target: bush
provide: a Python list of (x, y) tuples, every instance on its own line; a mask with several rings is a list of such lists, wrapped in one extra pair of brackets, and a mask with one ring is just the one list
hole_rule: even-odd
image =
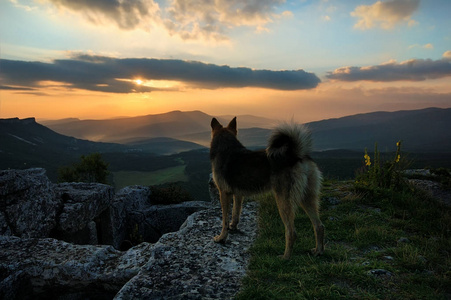
[(58, 169), (58, 182), (79, 182), (94, 183), (94, 182), (107, 184), (107, 177), (109, 173), (108, 168), (108, 164), (104, 161), (99, 153), (95, 153), (87, 155), (81, 155), (81, 161), (73, 164), (72, 166), (64, 166)]
[(407, 167), (407, 162), (401, 154), (401, 140), (396, 143), (397, 148), (393, 159), (385, 161), (381, 160), (381, 157), (377, 147), (377, 142), (375, 145), (374, 157), (372, 162), (370, 157), (366, 148), (365, 147), (364, 165), (359, 174), (357, 174), (355, 183), (356, 187), (377, 188), (381, 188), (397, 190), (403, 189), (406, 185), (402, 172)]

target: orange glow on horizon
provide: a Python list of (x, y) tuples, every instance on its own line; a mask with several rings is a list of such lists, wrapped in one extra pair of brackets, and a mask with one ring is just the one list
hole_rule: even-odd
[[(451, 89), (443, 85), (444, 80), (427, 83), (418, 83), (394, 85), (373, 83), (364, 87), (358, 83), (340, 84), (336, 82), (323, 82), (315, 90), (283, 91), (258, 88), (228, 88), (212, 90), (179, 88), (167, 88), (167, 84), (176, 84), (174, 81), (167, 82), (155, 81), (165, 87), (146, 93), (131, 93), (127, 94), (96, 92), (75, 89), (69, 90), (53, 86), (30, 91), (0, 90), (0, 118), (18, 118), (35, 117), (39, 119), (59, 119), (73, 117), (83, 119), (104, 119), (118, 117), (129, 117), (163, 113), (175, 110), (187, 111), (198, 110), (214, 116), (247, 114), (275, 119), (280, 121), (293, 119), (301, 123), (379, 110), (391, 111), (406, 109), (417, 109), (435, 106), (445, 108), (451, 107), (450, 97)], [(136, 84), (140, 81), (142, 86), (151, 83), (142, 79), (129, 79)], [(432, 91), (436, 94), (433, 102), (427, 97)], [(419, 100), (412, 99), (412, 95)], [(157, 85), (154, 80), (153, 87)]]

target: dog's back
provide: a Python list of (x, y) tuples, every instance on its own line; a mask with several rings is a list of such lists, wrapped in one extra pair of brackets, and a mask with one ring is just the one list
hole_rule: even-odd
[[(309, 154), (311, 150), (311, 140), (309, 131), (305, 129), (302, 125), (285, 123), (276, 128), (273, 132), (269, 140), (267, 150), (253, 151), (247, 149), (240, 143), (236, 137), (236, 131), (225, 128), (219, 128), (213, 134), (210, 150), (210, 158), (212, 162), (213, 175), (217, 184), (221, 185), (221, 188), (235, 194), (252, 194), (264, 191), (269, 189), (278, 182), (270, 179), (273, 177), (281, 176), (289, 178), (297, 163), (311, 161)], [(295, 181), (292, 177), (287, 183)], [(290, 185), (287, 189), (291, 190)]]

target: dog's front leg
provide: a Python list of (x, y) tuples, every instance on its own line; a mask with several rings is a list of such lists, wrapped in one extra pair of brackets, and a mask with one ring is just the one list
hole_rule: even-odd
[(238, 229), (237, 227), (238, 225), (242, 209), (242, 205), (243, 197), (241, 196), (234, 195), (233, 207), (232, 214), (232, 220), (230, 224), (229, 229), (232, 231), (237, 231)]
[(221, 234), (215, 237), (214, 236), (214, 241), (217, 242), (225, 243), (226, 239), (228, 235), (228, 222), (229, 218), (228, 214), (229, 214), (230, 205), (232, 198), (233, 195), (230, 193), (222, 191), (220, 191), (220, 200), (222, 212), (222, 229)]

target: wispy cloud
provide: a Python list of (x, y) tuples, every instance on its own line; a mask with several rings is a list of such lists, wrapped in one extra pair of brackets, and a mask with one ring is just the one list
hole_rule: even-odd
[(400, 81), (424, 81), (424, 80), (441, 78), (451, 76), (451, 57), (450, 50), (444, 53), (443, 58), (438, 60), (424, 59), (413, 59), (398, 63), (394, 61), (374, 66), (362, 67), (342, 67), (328, 73), (326, 77), (333, 80), (346, 81), (359, 81), (361, 80), (379, 82)]
[(235, 68), (193, 61), (138, 58), (126, 58), (122, 59), (102, 56), (78, 55), (71, 59), (55, 60), (51, 63), (19, 61), (0, 59), (0, 65), (2, 84), (6, 88), (34, 88), (45, 87), (48, 82), (57, 83), (63, 88), (118, 93), (151, 92), (157, 90), (173, 90), (173, 88), (150, 86), (143, 84), (135, 78), (143, 81), (160, 80), (183, 82), (186, 87), (191, 88), (211, 89), (224, 88), (257, 87), (280, 90), (298, 90), (315, 88), (321, 80), (314, 74), (300, 70), (284, 70), (280, 71), (266, 70), (256, 70), (242, 67)]
[(115, 23), (120, 29), (129, 30), (137, 28), (144, 28), (144, 26), (149, 26), (149, 21), (158, 19), (159, 5), (152, 0), (135, 0), (131, 1), (111, 0), (79, 0), (75, 1), (69, 0), (44, 0), (60, 8), (64, 8), (82, 15), (90, 21), (96, 24)]
[(415, 44), (411, 45), (407, 48), (409, 49), (418, 48), (430, 49), (434, 49), (434, 48), (433, 44), (429, 43), (423, 45)]
[[(257, 32), (269, 32), (267, 25), (278, 19), (292, 15), (290, 11), (276, 12), (279, 7), (284, 4), (285, 0), (217, 0), (213, 1), (197, 0), (171, 0), (167, 1), (143, 0), (41, 0), (41, 3), (48, 3), (59, 8), (81, 15), (92, 23), (99, 25), (108, 25), (113, 24), (119, 28), (125, 30), (141, 29), (150, 30), (155, 26), (163, 27), (170, 35), (174, 35), (186, 40), (210, 40), (221, 41), (228, 40), (230, 31), (234, 28), (243, 26), (252, 28)], [(9, 0), (19, 5), (16, 0)]]
[(25, 10), (28, 11), (32, 11), (37, 9), (37, 7), (35, 6), (31, 6), (22, 4), (17, 1), (19, 0), (9, 0), (14, 6)]
[(267, 31), (265, 25), (272, 22), (275, 18), (288, 15), (286, 11), (280, 14), (275, 13), (276, 7), (284, 3), (284, 0), (218, 0), (214, 1), (194, 0), (173, 0), (171, 4), (166, 10), (165, 27), (173, 34), (178, 34), (184, 39), (212, 38), (218, 40), (228, 39), (227, 34), (230, 29), (235, 27), (246, 26), (253, 27), (258, 31)]
[(359, 5), (350, 15), (359, 19), (353, 27), (364, 30), (379, 27), (383, 29), (391, 29), (397, 24), (403, 22), (407, 23), (410, 26), (417, 24), (415, 20), (411, 19), (412, 14), (417, 10), (420, 0), (391, 0), (383, 2), (378, 1), (371, 5)]

